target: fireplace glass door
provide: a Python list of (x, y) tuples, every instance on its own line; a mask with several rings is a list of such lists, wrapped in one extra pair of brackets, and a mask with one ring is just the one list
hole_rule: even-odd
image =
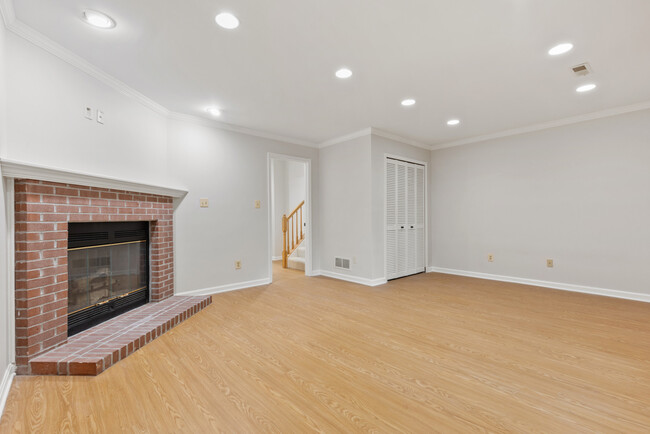
[(146, 241), (136, 241), (132, 242), (114, 245), (82, 248), (69, 251), (68, 302), (68, 312), (73, 313), (85, 308), (109, 301), (118, 297), (125, 296), (132, 292), (146, 289), (147, 283), (146, 262)]
[(148, 302), (148, 223), (144, 222), (114, 223), (71, 223), (69, 227), (68, 270), (68, 335), (73, 334), (142, 304)]

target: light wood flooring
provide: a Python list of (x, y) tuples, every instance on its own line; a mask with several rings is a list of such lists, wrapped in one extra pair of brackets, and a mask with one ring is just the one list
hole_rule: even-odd
[(595, 432), (650, 433), (650, 304), (437, 274), (418, 275), (374, 288), (323, 278), (306, 278), (300, 271), (276, 269), (275, 282), (268, 286), (216, 295), (211, 306), (97, 377), (16, 377), (0, 426), (0, 432), (106, 432), (200, 433), (217, 432), (415, 432), (517, 432), (590, 433)]

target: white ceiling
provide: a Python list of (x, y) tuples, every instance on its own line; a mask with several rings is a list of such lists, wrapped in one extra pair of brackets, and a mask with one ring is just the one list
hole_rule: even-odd
[[(172, 111), (206, 118), (205, 108), (213, 104), (223, 109), (222, 122), (318, 143), (371, 126), (431, 145), (435, 145), (632, 104), (650, 101), (650, 0), (181, 0), (14, 0), (16, 18)], [(95, 30), (80, 19), (84, 7), (104, 11), (118, 22), (112, 31)], [(595, 73), (587, 80), (599, 84), (597, 91), (577, 95), (575, 88), (584, 81), (573, 76), (570, 66), (589, 61)], [(231, 10), (242, 22), (236, 31), (223, 30), (214, 23), (216, 13)], [(562, 41), (572, 42), (576, 48), (565, 56), (549, 57), (547, 50)], [(335, 78), (334, 71), (343, 65), (353, 70), (354, 76), (345, 82)], [(403, 108), (399, 102), (408, 96), (417, 99), (415, 107)], [(446, 126), (447, 119), (458, 116), (463, 123), (454, 129)]]

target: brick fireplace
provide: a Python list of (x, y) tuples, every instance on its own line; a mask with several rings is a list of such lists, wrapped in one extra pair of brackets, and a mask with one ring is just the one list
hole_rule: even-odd
[(172, 197), (111, 189), (24, 179), (15, 179), (15, 217), (16, 355), (17, 373), (30, 374), (29, 361), (38, 355), (67, 342), (68, 335), (68, 222), (97, 222), (148, 221), (150, 230), (150, 252), (149, 289), (151, 301), (161, 301), (173, 296), (173, 210)]

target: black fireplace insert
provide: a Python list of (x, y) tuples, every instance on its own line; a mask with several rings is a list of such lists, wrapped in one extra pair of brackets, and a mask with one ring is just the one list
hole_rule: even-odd
[(148, 302), (149, 298), (149, 222), (94, 222), (92, 223), (70, 223), (68, 229), (68, 337)]

